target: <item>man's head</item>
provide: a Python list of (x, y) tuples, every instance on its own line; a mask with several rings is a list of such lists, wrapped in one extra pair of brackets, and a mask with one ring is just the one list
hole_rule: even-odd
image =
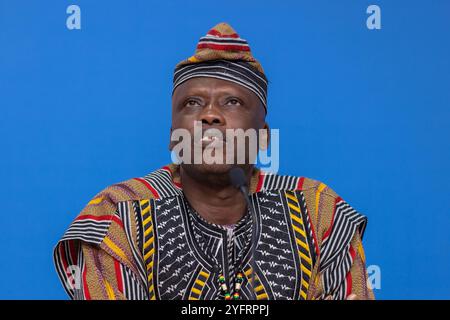
[[(266, 112), (267, 80), (259, 63), (251, 54), (248, 44), (227, 24), (221, 23), (209, 31), (206, 37), (200, 39), (195, 55), (179, 63), (175, 70), (172, 100), (172, 132), (177, 129), (187, 129), (194, 138), (195, 123), (200, 124), (202, 133), (210, 129), (217, 129), (225, 140), (228, 129), (241, 129), (245, 131), (252, 128), (257, 133), (262, 129), (269, 129), (265, 119)], [(220, 174), (228, 172), (232, 164), (228, 163), (220, 164), (182, 164), (182, 168), (195, 174)], [(213, 144), (209, 144), (214, 140), (207, 136), (201, 141), (192, 141), (192, 151), (196, 143), (201, 144), (201, 151), (213, 145), (222, 147), (212, 150), (212, 157), (216, 151), (223, 153), (224, 163), (227, 155), (226, 141), (217, 141)], [(250, 154), (246, 151), (244, 167), (249, 167), (252, 160)], [(236, 156), (238, 144), (235, 140), (233, 160), (237, 162)], [(256, 141), (263, 144), (267, 145), (268, 141)], [(176, 144), (171, 140), (170, 149)], [(249, 139), (247, 139), (245, 148), (248, 148)]]

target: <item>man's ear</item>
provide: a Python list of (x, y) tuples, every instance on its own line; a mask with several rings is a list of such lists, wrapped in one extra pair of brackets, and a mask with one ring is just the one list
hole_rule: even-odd
[(268, 124), (266, 123), (265, 122), (264, 128), (260, 130), (259, 137), (260, 138), (259, 145), (259, 149), (262, 150), (267, 150), (268, 147), (270, 142), (270, 129)]
[(175, 145), (175, 141), (172, 141), (172, 135), (173, 129), (171, 126), (170, 131), (170, 139), (168, 147), (169, 151), (173, 151), (172, 150)]

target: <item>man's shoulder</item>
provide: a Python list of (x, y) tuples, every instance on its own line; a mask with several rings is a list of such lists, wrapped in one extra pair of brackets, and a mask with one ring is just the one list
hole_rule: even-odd
[(136, 177), (108, 186), (96, 195), (91, 202), (98, 202), (104, 200), (116, 205), (121, 202), (145, 200), (154, 199), (158, 199), (177, 194), (180, 192), (180, 188), (177, 182), (173, 181), (173, 170), (176, 168), (170, 164), (140, 177)]
[(91, 243), (98, 244), (102, 242), (107, 233), (114, 229), (113, 225), (123, 226), (123, 218), (130, 218), (123, 215), (126, 210), (121, 210), (127, 208), (126, 203), (151, 199), (160, 197), (164, 192), (168, 192), (167, 187), (164, 187), (171, 176), (171, 167), (167, 166), (150, 173), (142, 177), (129, 179), (121, 182), (110, 185), (95, 195), (83, 208), (64, 235), (61, 241), (68, 240), (82, 240)]
[(172, 170), (171, 166), (165, 166), (143, 176), (131, 178), (108, 186), (99, 192), (88, 202), (80, 213), (77, 219), (83, 219), (84, 216), (95, 219), (105, 219), (113, 217), (120, 203), (161, 198), (163, 194), (166, 195), (169, 189), (175, 189), (171, 182)]
[(287, 175), (283, 175), (267, 173), (261, 171), (258, 191), (268, 191), (272, 190), (289, 191), (300, 191), (304, 193), (312, 193), (316, 195), (321, 195), (331, 198), (335, 199), (339, 197), (335, 191), (323, 182), (318, 180), (303, 176)]

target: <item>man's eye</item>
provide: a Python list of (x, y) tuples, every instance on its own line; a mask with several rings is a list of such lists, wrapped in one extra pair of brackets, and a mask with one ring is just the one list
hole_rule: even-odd
[(196, 100), (188, 100), (185, 105), (191, 107), (198, 106), (199, 104), (200, 103)]
[(235, 105), (239, 105), (242, 103), (237, 99), (231, 99), (229, 100), (228, 100), (227, 104)]

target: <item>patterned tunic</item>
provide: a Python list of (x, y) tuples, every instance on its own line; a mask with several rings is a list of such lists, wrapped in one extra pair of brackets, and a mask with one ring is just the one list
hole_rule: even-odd
[[(110, 186), (95, 196), (73, 222), (54, 250), (54, 260), (58, 274), (68, 295), (74, 299), (223, 299), (218, 279), (221, 270), (230, 288), (238, 268), (244, 275), (241, 292), (241, 299), (280, 299), (287, 300), (322, 299), (330, 294), (335, 299), (342, 299), (354, 292), (360, 299), (373, 299), (373, 292), (368, 288), (364, 254), (361, 241), (367, 219), (355, 210), (323, 183), (302, 177), (269, 175), (255, 168), (251, 181), (250, 198), (258, 220), (253, 225), (250, 213), (242, 218), (233, 229), (207, 222), (189, 206), (180, 183), (179, 166), (169, 165), (142, 178), (136, 178)], [(252, 231), (254, 225), (257, 242), (254, 251), (250, 249)], [(253, 251), (256, 263), (251, 263)]]

